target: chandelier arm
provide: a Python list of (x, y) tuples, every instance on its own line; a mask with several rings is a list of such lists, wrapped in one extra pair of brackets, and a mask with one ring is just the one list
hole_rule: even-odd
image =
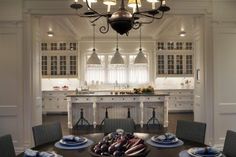
[(88, 9), (97, 14), (101, 16), (101, 14), (96, 11), (89, 6), (88, 0), (86, 0), (86, 4), (88, 8)]
[(109, 30), (109, 21), (108, 20), (109, 20), (107, 16), (107, 25), (108, 26), (101, 26), (99, 29), (100, 32), (104, 34), (106, 34)]
[(90, 23), (94, 23), (95, 22), (103, 16), (99, 16), (97, 17), (93, 20), (91, 22), (89, 19)]
[(141, 22), (134, 22), (133, 26), (131, 27), (136, 30), (140, 28), (142, 24)]
[(160, 17), (159, 17), (148, 15), (144, 13), (140, 13), (139, 15), (144, 16), (150, 18), (156, 19), (160, 19), (163, 18), (164, 14), (164, 12), (161, 12), (161, 13)]
[(153, 20), (147, 21), (140, 21), (141, 24), (149, 24), (154, 23), (152, 22), (156, 19), (152, 18), (151, 19)]

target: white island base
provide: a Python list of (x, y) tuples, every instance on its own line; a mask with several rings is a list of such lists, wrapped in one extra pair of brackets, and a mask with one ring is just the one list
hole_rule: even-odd
[(141, 128), (145, 124), (146, 124), (149, 118), (151, 118), (153, 109), (151, 108), (155, 108), (156, 116), (161, 124), (165, 127), (168, 127), (168, 95), (164, 94), (152, 94), (148, 95), (67, 95), (68, 107), (67, 105), (68, 111), (68, 128), (72, 129), (80, 117), (80, 110), (83, 109), (84, 117), (87, 121), (95, 127), (101, 123), (105, 116), (105, 111), (108, 107), (108, 118), (127, 118), (128, 114), (128, 107), (130, 110), (130, 117), (133, 118), (136, 124), (140, 124)]

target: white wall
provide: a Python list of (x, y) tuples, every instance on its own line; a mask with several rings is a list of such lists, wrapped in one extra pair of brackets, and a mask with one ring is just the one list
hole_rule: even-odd
[(5, 23), (0, 25), (0, 75), (1, 73), (0, 82), (0, 87), (1, 85), (0, 92), (0, 136), (6, 134), (11, 134), (13, 138), (13, 142), (16, 147), (16, 151), (20, 151), (25, 144), (24, 137), (24, 109), (23, 111), (24, 105), (24, 91), (23, 84), (24, 80), (23, 71), (23, 34), (22, 23), (15, 23), (17, 24)]
[(236, 13), (235, 7), (236, 5), (236, 1), (215, 1), (213, 7), (213, 17), (214, 21), (213, 28), (213, 42), (214, 79), (213, 78), (214, 84), (214, 134), (215, 144), (223, 144), (225, 138), (226, 130), (231, 129), (236, 131), (236, 127), (235, 123), (236, 119), (236, 95), (235, 97), (236, 89), (236, 75), (235, 71), (236, 63), (235, 61), (236, 57)]

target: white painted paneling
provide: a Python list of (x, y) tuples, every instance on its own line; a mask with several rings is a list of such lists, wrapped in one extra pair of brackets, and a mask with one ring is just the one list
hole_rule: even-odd
[(0, 80), (0, 122), (0, 136), (6, 134), (11, 134), (13, 138), (14, 143), (16, 150), (22, 150), (24, 145), (23, 130), (24, 126), (23, 113), (23, 97), (24, 93), (23, 86), (23, 66), (22, 62), (23, 58), (22, 43), (22, 29), (21, 24), (9, 24), (4, 25), (0, 25), (0, 64), (1, 62), (0, 71), (1, 75)]
[(236, 99), (235, 95), (236, 91), (236, 82), (235, 84), (236, 76), (235, 70), (236, 62), (235, 63), (236, 54), (235, 52), (236, 48), (235, 41), (236, 43), (236, 28), (234, 23), (229, 24), (215, 24), (214, 31), (214, 91), (215, 97), (214, 112), (214, 116), (215, 144), (223, 144), (225, 135), (228, 129), (236, 130), (236, 124), (235, 126), (236, 116)]
[(0, 3), (0, 21), (17, 21), (22, 19), (22, 0), (1, 0)]

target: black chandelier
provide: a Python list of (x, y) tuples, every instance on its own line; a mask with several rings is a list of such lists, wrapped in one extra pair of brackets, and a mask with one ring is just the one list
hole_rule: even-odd
[[(101, 17), (106, 18), (106, 26), (101, 26), (99, 29), (100, 32), (106, 34), (109, 30), (110, 25), (116, 32), (122, 35), (124, 34), (128, 35), (129, 31), (132, 29), (139, 29), (142, 24), (148, 24), (152, 23), (155, 19), (160, 19), (165, 15), (163, 14), (171, 9), (167, 6), (165, 0), (159, 0), (159, 6), (156, 8), (154, 7), (150, 10), (141, 11), (139, 6), (141, 2), (137, 0), (133, 0), (134, 6), (134, 12), (132, 13), (128, 11), (125, 7), (124, 0), (121, 0), (120, 9), (112, 13), (111, 14), (110, 9), (105, 13), (100, 13), (91, 7), (91, 3), (90, 0), (84, 0), (89, 11), (85, 12), (83, 15), (79, 15), (82, 17), (86, 17), (91, 18), (90, 22), (93, 23), (100, 19)], [(78, 3), (78, 0), (75, 0), (75, 2), (69, 6), (73, 9), (77, 10), (83, 7), (83, 5)], [(145, 17), (145, 18), (150, 20), (147, 21), (141, 21), (141, 17)], [(154, 1), (158, 1), (156, 0), (152, 0), (154, 4)]]

